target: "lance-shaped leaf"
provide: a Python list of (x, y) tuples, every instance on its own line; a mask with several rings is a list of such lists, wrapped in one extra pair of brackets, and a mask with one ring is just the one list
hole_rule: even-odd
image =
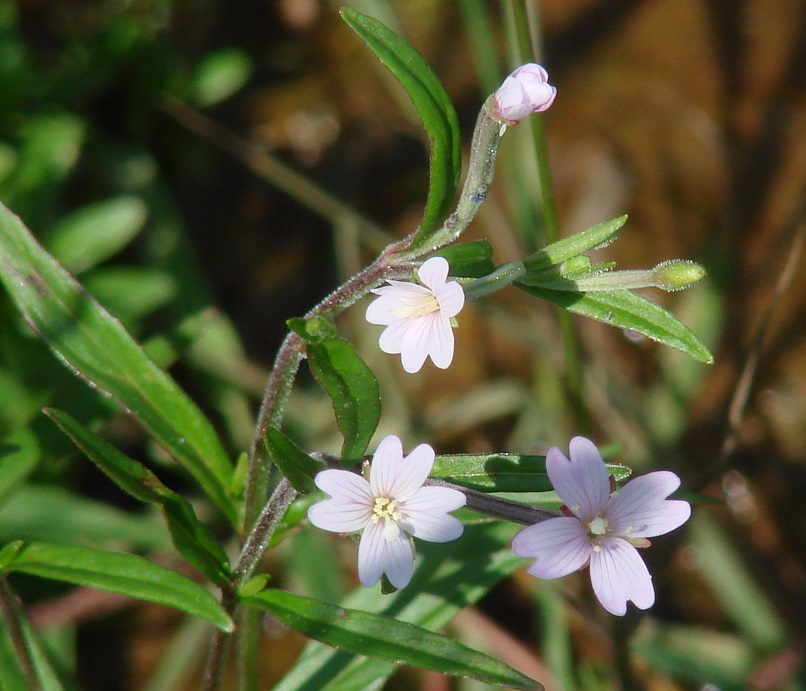
[(361, 458), (364, 453), (379, 422), (381, 410), (379, 386), (374, 375), (349, 342), (339, 338), (331, 338), (318, 343), (312, 343), (307, 346), (308, 361), (313, 374), (332, 400), (338, 426), (344, 438), (341, 456), (343, 460)]
[(218, 585), (223, 586), (229, 583), (231, 576), (229, 562), (226, 554), (208, 527), (199, 521), (189, 502), (162, 484), (155, 474), (138, 462), (128, 457), (64, 412), (53, 409), (45, 409), (46, 414), (61, 428), (98, 468), (126, 492), (140, 501), (159, 506), (167, 524), (174, 546), (192, 565)]
[(112, 396), (153, 435), (156, 440), (193, 475), (210, 497), (233, 523), (237, 522), (236, 510), (227, 492), (232, 472), (228, 458), (210, 423), (170, 377), (151, 360), (116, 319), (107, 313), (36, 241), (17, 217), (0, 204), (0, 279), (21, 313), (55, 352), (74, 372), (96, 388)]
[(540, 684), (502, 662), (445, 637), (409, 623), (362, 611), (344, 608), (274, 589), (270, 589), (253, 596), (243, 597), (242, 601), (266, 611), (286, 625), (328, 645), (391, 662), (408, 664), (454, 676), (469, 677), (493, 684), (519, 689), (541, 689)]
[(610, 244), (615, 238), (619, 230), (627, 222), (627, 215), (616, 218), (597, 225), (551, 244), (535, 253), (523, 261), (528, 271), (537, 271), (564, 262), (589, 250), (600, 248)]
[(713, 362), (713, 356), (692, 332), (670, 313), (654, 303), (627, 290), (604, 292), (580, 293), (569, 291), (558, 291), (515, 284), (528, 293), (571, 311), (597, 320), (616, 327), (633, 330), (659, 342), (681, 351), (701, 362), (709, 364)]
[[(460, 610), (477, 602), (495, 584), (523, 565), (523, 560), (514, 556), (509, 546), (516, 528), (513, 524), (498, 522), (467, 525), (462, 539), (440, 544), (422, 542), (418, 546), (419, 558), (410, 585), (392, 594), (384, 595), (377, 589), (358, 587), (341, 604), (346, 607), (371, 612), (414, 624), (432, 631), (438, 631), (448, 624)], [(291, 671), (275, 686), (275, 691), (298, 691), (315, 679), (321, 687), (334, 691), (353, 691), (357, 689), (379, 688), (379, 682), (389, 677), (398, 667), (393, 663), (339, 650), (311, 640)]]
[(341, 14), (346, 23), (362, 38), (405, 89), (415, 106), (429, 137), (430, 147), (430, 184), (425, 212), (418, 232), (412, 243), (412, 247), (423, 244), (446, 212), (455, 194), (461, 170), (461, 147), (458, 119), (450, 99), (436, 76), (422, 57), (412, 46), (378, 21), (348, 8), (342, 8)]
[[(453, 483), (483, 492), (539, 492), (550, 491), (552, 487), (547, 475), (544, 456), (502, 453), (498, 454), (457, 454), (436, 456), (433, 468), (429, 477)], [(610, 474), (618, 481), (626, 479), (632, 471), (623, 465), (608, 463), (607, 467)]]
[(230, 633), (234, 628), (233, 622), (212, 594), (202, 586), (178, 573), (135, 555), (88, 548), (39, 542), (26, 543), (9, 567), (8, 571), (14, 571), (120, 594), (133, 598), (169, 606), (209, 621), (222, 630)]
[(277, 465), (283, 474), (297, 491), (301, 493), (307, 493), (317, 490), (313, 480), (315, 475), (326, 467), (324, 463), (318, 461), (307, 454), (277, 428), (269, 428), (264, 438), (265, 447), (273, 463)]
[(446, 259), (450, 266), (450, 272), (451, 276), (479, 278), (492, 273), (495, 269), (492, 259), (493, 252), (492, 247), (486, 240), (478, 240), (470, 242), (458, 243), (440, 249), (434, 256), (440, 256)]

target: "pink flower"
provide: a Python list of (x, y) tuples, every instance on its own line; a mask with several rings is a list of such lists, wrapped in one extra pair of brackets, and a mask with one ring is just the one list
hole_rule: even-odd
[(457, 538), (463, 533), (463, 523), (447, 513), (465, 505), (466, 497), (462, 492), (449, 488), (423, 485), (431, 470), (435, 456), (434, 450), (426, 444), (419, 445), (404, 459), (400, 438), (388, 435), (379, 444), (372, 460), (369, 481), (351, 471), (330, 469), (318, 473), (315, 479), (317, 487), (332, 497), (310, 506), (307, 516), (313, 525), (328, 531), (342, 533), (362, 532), (358, 549), (358, 572), (361, 583), (369, 588), (378, 582), (384, 572), (395, 588), (405, 587), (413, 576), (414, 550), (409, 535), (431, 542), (447, 542)]
[(445, 369), (450, 365), (454, 352), (454, 340), (451, 321), (463, 308), (465, 297), (461, 285), (455, 281), (446, 281), (450, 264), (442, 257), (433, 257), (423, 263), (417, 272), (421, 284), (389, 279), (389, 285), (372, 290), (378, 297), (367, 307), (366, 318), (370, 323), (388, 326), (380, 335), (379, 344), (382, 351), (391, 354), (401, 354), (403, 368), (410, 373), (417, 373), (429, 356), (437, 367)]
[(529, 63), (519, 67), (510, 74), (494, 94), (494, 103), (493, 116), (498, 119), (508, 124), (514, 124), (530, 114), (545, 111), (551, 106), (556, 95), (556, 88), (548, 83), (548, 74), (542, 66), (534, 63)]
[(608, 471), (597, 449), (590, 440), (576, 436), (570, 443), (570, 460), (556, 447), (549, 449), (545, 465), (552, 485), (572, 516), (555, 518), (527, 527), (515, 536), (512, 547), (515, 555), (537, 559), (528, 571), (537, 577), (551, 579), (567, 575), (590, 564), (591, 581), (596, 596), (607, 611), (618, 616), (625, 615), (628, 599), (643, 611), (654, 604), (655, 596), (651, 575), (636, 548), (649, 546), (647, 538), (666, 534), (686, 522), (690, 516), (690, 506), (686, 501), (665, 499), (680, 486), (680, 479), (670, 471), (657, 471), (631, 480), (619, 491), (611, 494)]

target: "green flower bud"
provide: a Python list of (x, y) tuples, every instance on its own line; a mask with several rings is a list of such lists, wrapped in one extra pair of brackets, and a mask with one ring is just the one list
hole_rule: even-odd
[(705, 268), (695, 262), (688, 260), (669, 260), (659, 264), (654, 268), (652, 273), (654, 282), (657, 287), (670, 292), (682, 290), (687, 288), (701, 280), (706, 274)]

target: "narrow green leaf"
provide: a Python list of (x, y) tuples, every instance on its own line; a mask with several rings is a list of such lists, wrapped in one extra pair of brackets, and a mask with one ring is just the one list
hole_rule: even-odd
[(713, 356), (692, 332), (670, 313), (654, 303), (627, 290), (610, 292), (580, 293), (565, 291), (556, 291), (519, 284), (515, 284), (528, 293), (571, 311), (603, 322), (612, 326), (636, 331), (654, 340), (679, 350), (701, 362), (709, 364), (713, 363)]
[(364, 453), (379, 422), (381, 411), (379, 385), (374, 375), (349, 342), (338, 337), (307, 346), (308, 361), (313, 374), (332, 400), (338, 426), (343, 436), (342, 459), (360, 458)]
[(128, 512), (106, 503), (86, 498), (58, 486), (28, 484), (18, 489), (0, 509), (0, 542), (9, 539), (38, 540), (42, 539), (67, 543), (118, 548), (124, 545), (131, 549), (155, 551), (170, 549), (171, 541), (168, 533), (157, 514), (153, 513), (145, 515)]
[(619, 230), (626, 222), (628, 217), (625, 215), (599, 224), (551, 244), (535, 253), (523, 261), (529, 271), (537, 271), (563, 262), (587, 251), (605, 246), (614, 240)]
[(231, 632), (234, 628), (233, 622), (211, 593), (202, 586), (182, 575), (138, 556), (83, 547), (34, 542), (25, 545), (10, 566), (9, 570), (121, 594), (135, 599), (148, 601), (172, 607), (207, 620), (225, 632)]
[(208, 527), (199, 521), (189, 502), (162, 484), (156, 476), (143, 465), (120, 452), (116, 448), (76, 421), (64, 412), (49, 408), (45, 412), (101, 470), (122, 489), (140, 501), (157, 505), (161, 508), (175, 547), (192, 565), (218, 585), (227, 585), (231, 576), (229, 562), (226, 554)]
[(63, 218), (54, 226), (45, 243), (48, 251), (69, 271), (77, 274), (101, 263), (118, 252), (129, 243), (142, 228), (147, 217), (147, 207), (140, 198), (132, 196), (122, 196), (89, 204)]
[(39, 441), (34, 433), (27, 429), (23, 429), (4, 437), (0, 443), (0, 504), (35, 470), (41, 456)]
[(316, 460), (307, 454), (282, 432), (274, 428), (269, 428), (264, 439), (264, 443), (271, 459), (280, 469), (284, 475), (298, 492), (303, 493), (315, 491), (316, 487), (313, 481), (315, 475), (326, 467), (324, 463)]
[[(541, 492), (553, 490), (546, 472), (544, 456), (501, 453), (502, 454), (457, 454), (437, 456), (429, 477), (446, 481), (483, 492)], [(606, 463), (609, 473), (619, 482), (630, 476), (630, 469), (623, 465)]]
[(345, 22), (362, 38), (405, 89), (415, 106), (429, 137), (430, 147), (430, 184), (425, 213), (412, 247), (422, 245), (447, 211), (456, 191), (461, 171), (461, 146), (458, 119), (450, 99), (436, 76), (425, 61), (413, 47), (378, 21), (348, 8), (341, 8), (341, 15)]
[(237, 523), (237, 513), (228, 492), (232, 471), (228, 458), (210, 423), (170, 377), (154, 363), (134, 341), (117, 320), (111, 316), (49, 255), (42, 249), (16, 216), (0, 204), (0, 279), (22, 314), (64, 362), (77, 374), (102, 391), (112, 396), (152, 434), (197, 480), (206, 492), (233, 523)]
[(479, 278), (485, 276), (493, 272), (496, 268), (492, 260), (493, 251), (491, 245), (484, 239), (470, 242), (458, 243), (445, 247), (434, 253), (434, 256), (440, 256), (446, 259), (450, 266), (450, 276)]
[(396, 663), (404, 663), (454, 676), (469, 677), (493, 684), (519, 689), (541, 689), (541, 685), (502, 662), (445, 637), (409, 623), (367, 612), (340, 607), (275, 589), (270, 589), (253, 596), (242, 598), (242, 601), (266, 611), (286, 625), (328, 645)]
[(10, 565), (14, 561), (24, 545), (23, 540), (15, 540), (5, 545), (0, 551), (0, 571), (6, 570)]
[[(494, 522), (466, 526), (465, 533), (460, 539), (444, 544), (422, 543), (418, 544), (418, 558), (412, 581), (407, 587), (389, 595), (382, 595), (379, 589), (357, 587), (341, 604), (346, 607), (371, 612), (414, 624), (432, 631), (439, 631), (451, 621), (460, 610), (475, 603), (485, 595), (491, 587), (523, 565), (524, 560), (514, 556), (509, 546), (516, 527), (508, 523)], [(275, 691), (302, 691), (310, 688), (310, 680), (315, 678), (320, 687), (335, 691), (353, 691), (357, 689), (378, 688), (377, 684), (391, 675), (398, 667), (393, 663), (336, 649), (311, 640), (293, 668), (275, 687)]]

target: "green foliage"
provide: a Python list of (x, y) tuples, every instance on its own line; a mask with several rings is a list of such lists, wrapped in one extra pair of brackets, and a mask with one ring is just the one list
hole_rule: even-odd
[(539, 684), (501, 662), (444, 637), (408, 623), (357, 610), (348, 609), (274, 589), (270, 589), (250, 597), (244, 597), (243, 601), (266, 611), (288, 626), (316, 639), (338, 648), (396, 663), (405, 663), (455, 676), (475, 678), (488, 683), (519, 689), (542, 689)]
[(283, 474), (298, 492), (303, 493), (315, 491), (316, 487), (313, 481), (315, 474), (325, 468), (324, 464), (305, 453), (291, 440), (279, 430), (270, 428), (264, 437), (264, 443), (271, 459), (280, 469)]
[(344, 439), (341, 456), (345, 465), (352, 465), (351, 459), (360, 458), (366, 450), (380, 418), (381, 406), (379, 386), (375, 376), (348, 341), (338, 338), (330, 338), (317, 343), (309, 343), (307, 347), (308, 361), (314, 375), (332, 400), (337, 422)]
[(695, 334), (670, 313), (654, 303), (627, 290), (607, 292), (580, 293), (568, 291), (558, 291), (534, 286), (518, 285), (525, 292), (553, 303), (572, 312), (586, 316), (616, 327), (633, 330), (654, 340), (679, 350), (704, 363), (713, 363), (713, 357), (709, 350), (702, 344)]
[(418, 231), (411, 245), (412, 248), (425, 244), (441, 219), (446, 213), (455, 194), (461, 171), (461, 155), (458, 119), (452, 103), (439, 80), (422, 57), (406, 42), (378, 21), (348, 8), (341, 8), (341, 14), (343, 19), (366, 43), (403, 86), (414, 104), (428, 134), (430, 146), (430, 183), (425, 212)]
[(116, 593), (138, 599), (169, 606), (209, 621), (222, 630), (229, 632), (234, 628), (233, 623), (212, 594), (202, 586), (176, 572), (135, 555), (101, 550), (91, 548), (36, 542), (31, 542), (24, 545), (13, 562), (7, 567), (7, 571), (14, 571)]
[(198, 520), (189, 502), (163, 485), (153, 473), (139, 463), (127, 457), (95, 434), (81, 425), (64, 412), (49, 408), (47, 413), (87, 456), (111, 479), (122, 489), (140, 501), (160, 506), (175, 547), (192, 564), (215, 583), (221, 586), (227, 585), (231, 577), (228, 558), (212, 532)]
[(451, 275), (459, 277), (467, 277), (478, 278), (493, 272), (495, 268), (492, 259), (493, 249), (487, 240), (478, 240), (470, 242), (460, 243), (447, 246), (434, 253), (434, 256), (441, 256), (449, 262)]
[(46, 342), (75, 372), (93, 386), (114, 397), (127, 411), (141, 422), (155, 437), (194, 477), (233, 523), (237, 522), (236, 510), (227, 492), (232, 470), (226, 455), (209, 422), (166, 373), (154, 364), (117, 321), (110, 315), (49, 255), (41, 248), (16, 216), (0, 206), (0, 278), (19, 309)]

